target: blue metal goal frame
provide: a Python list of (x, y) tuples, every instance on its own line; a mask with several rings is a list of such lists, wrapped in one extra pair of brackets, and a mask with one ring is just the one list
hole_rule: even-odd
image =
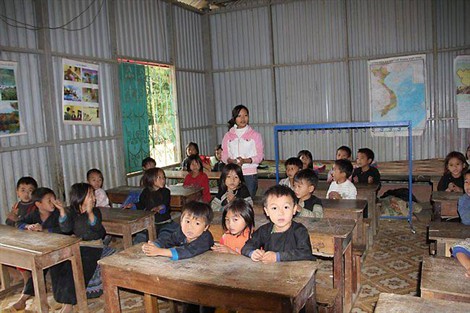
[(274, 126), (274, 147), (275, 153), (276, 175), (276, 183), (279, 183), (279, 142), (278, 133), (286, 131), (297, 131), (320, 130), (345, 129), (385, 128), (402, 128), (406, 127), (408, 130), (408, 164), (409, 168), (408, 175), (408, 184), (409, 194), (408, 203), (409, 209), (408, 216), (381, 216), (381, 218), (394, 219), (407, 219), (411, 229), (414, 233), (412, 222), (413, 207), (412, 200), (412, 121), (397, 121), (395, 122), (362, 122), (340, 123), (309, 124), (285, 125), (278, 125)]

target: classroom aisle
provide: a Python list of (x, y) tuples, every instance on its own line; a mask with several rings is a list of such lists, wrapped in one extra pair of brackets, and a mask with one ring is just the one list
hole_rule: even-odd
[[(429, 247), (426, 242), (426, 228), (427, 222), (414, 222), (416, 234), (412, 234), (406, 221), (393, 221), (381, 220), (380, 225), (380, 230), (374, 242), (374, 246), (367, 253), (362, 272), (362, 290), (355, 303), (352, 312), (356, 313), (373, 312), (376, 303), (380, 292), (417, 295), (419, 286), (419, 277), (420, 263), (423, 256), (429, 254)], [(124, 312), (133, 313), (142, 312), (143, 306), (143, 299), (141, 295), (121, 290), (121, 304)], [(16, 294), (10, 294), (0, 301), (0, 312), (9, 312), (6, 310), (18, 297), (21, 290), (17, 289)], [(103, 297), (99, 298), (88, 300), (90, 312), (95, 313), (103, 313)], [(170, 311), (168, 303), (159, 301), (160, 312), (165, 313)], [(19, 312), (35, 312), (35, 306), (30, 299), (27, 304), (27, 309)], [(60, 309), (54, 302), (50, 293), (49, 302), (52, 308)], [(120, 241), (114, 242), (118, 248)]]
[(374, 241), (374, 246), (368, 251), (362, 271), (362, 289), (353, 307), (352, 312), (356, 313), (369, 312), (373, 312), (380, 293), (384, 292), (417, 296), (419, 292), (419, 277), (421, 262), (424, 256), (429, 254), (429, 246), (426, 241), (427, 233), (427, 223), (414, 221), (413, 224), (416, 230), (416, 234), (411, 233), (407, 221), (385, 220), (380, 220), (379, 232)]

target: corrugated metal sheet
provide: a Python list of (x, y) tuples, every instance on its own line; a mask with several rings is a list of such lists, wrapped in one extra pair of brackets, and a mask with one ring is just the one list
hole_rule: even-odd
[(239, 104), (244, 104), (250, 110), (250, 123), (272, 123), (275, 119), (274, 99), (272, 81), (272, 71), (268, 69), (266, 70), (260, 70), (240, 71), (221, 73), (217, 73), (213, 74), (215, 103), (216, 109), (216, 123), (225, 125), (231, 117), (231, 112), (234, 107)]
[(184, 129), (205, 126), (209, 126), (208, 115), (208, 104), (206, 103), (205, 92), (205, 79), (204, 74), (178, 71), (176, 73), (177, 99), (179, 115), (180, 128)]
[(117, 47), (118, 55), (155, 61), (156, 62), (171, 63), (171, 36), (169, 35), (167, 17), (169, 13), (169, 4), (158, 0), (136, 0), (132, 1), (124, 0), (116, 0), (116, 17)]
[[(29, 30), (26, 28), (33, 28), (37, 25), (34, 13), (34, 4), (32, 0), (5, 0), (0, 3), (0, 11), (6, 21), (0, 21), (0, 45), (8, 46), (12, 47), (29, 48), (33, 49), (37, 48), (37, 38), (36, 36), (37, 32), (33, 30)], [(25, 24), (32, 25), (27, 27)]]
[(452, 1), (440, 0), (436, 0), (436, 9), (437, 17), (436, 21), (437, 29), (437, 42), (438, 48), (449, 48), (467, 45), (470, 44), (470, 22), (469, 16), (470, 12), (470, 2), (467, 0), (456, 0)]
[(282, 67), (276, 69), (276, 93), (278, 108), (278, 124), (285, 124), (316, 123), (351, 121), (351, 111), (345, 108), (350, 108), (348, 95), (349, 93), (347, 64), (343, 62), (339, 63), (328, 63), (312, 65)]
[(210, 16), (211, 37), (212, 51), (212, 61), (214, 70), (223, 69), (228, 69), (240, 67), (251, 67), (255, 66), (268, 65), (272, 63), (271, 56), (269, 13), (268, 8), (263, 7), (254, 9), (217, 14)]
[(378, 56), (396, 53), (413, 52), (423, 50), (432, 49), (432, 0), (411, 1), (391, 0), (352, 0), (346, 1), (348, 8), (348, 19), (349, 53), (350, 57)]
[(174, 8), (175, 16), (175, 21), (176, 53), (175, 64), (177, 68), (189, 69), (203, 71), (204, 69), (203, 44), (202, 15), (179, 8)]
[(323, 60), (328, 60), (344, 58), (347, 54), (347, 30), (345, 26), (346, 19), (344, 2), (341, 0), (325, 0), (321, 1), (299, 1), (292, 3), (287, 3), (273, 6), (272, 20), (273, 28), (273, 39), (275, 58), (276, 64), (289, 64), (299, 62), (309, 62)]
[[(109, 58), (111, 55), (109, 37), (107, 0), (101, 0), (97, 1), (91, 0), (76, 1), (72, 0), (49, 0), (49, 27), (63, 27), (57, 29), (51, 30), (51, 47), (52, 51), (76, 55)], [(62, 26), (71, 21), (70, 25)], [(64, 29), (75, 30), (73, 31), (68, 31)]]

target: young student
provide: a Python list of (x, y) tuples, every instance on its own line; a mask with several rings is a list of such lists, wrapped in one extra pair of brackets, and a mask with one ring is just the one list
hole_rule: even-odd
[(312, 254), (312, 250), (309, 233), (305, 226), (292, 220), (296, 212), (295, 207), (295, 196), (292, 190), (286, 186), (276, 185), (268, 189), (265, 194), (263, 203), (265, 212), (271, 221), (257, 229), (253, 234), (252, 238), (248, 240), (242, 250), (242, 254), (257, 262), (269, 263), (300, 260), (316, 260)]
[(311, 152), (307, 150), (301, 150), (300, 152), (299, 150), (297, 157), (302, 161), (303, 165), (302, 169), (304, 169), (308, 168), (313, 169), (313, 157)]
[(292, 189), (294, 188), (294, 178), (297, 173), (303, 168), (303, 164), (301, 160), (297, 157), (291, 157), (285, 161), (285, 165), (286, 175), (287, 177), (279, 181), (279, 185), (283, 185), (288, 187)]
[(183, 186), (188, 187), (192, 186), (199, 187), (203, 188), (203, 195), (202, 200), (206, 203), (210, 203), (211, 199), (208, 176), (203, 171), (203, 167), (201, 159), (198, 155), (190, 155), (187, 159), (187, 165), (186, 169), (188, 173), (184, 179)]
[(211, 250), (222, 253), (241, 254), (241, 249), (242, 249), (246, 242), (250, 238), (255, 226), (254, 217), (254, 212), (251, 204), (242, 199), (235, 199), (226, 206), (225, 207), (222, 216), (222, 226), (224, 233), (219, 243), (215, 243)]
[(356, 163), (358, 167), (353, 170), (352, 179), (353, 183), (360, 183), (365, 184), (380, 183), (380, 174), (377, 168), (371, 166), (375, 156), (373, 151), (368, 148), (360, 148), (357, 153), (357, 158)]
[(214, 148), (214, 156), (210, 158), (211, 162), (211, 171), (214, 172), (218, 172), (222, 171), (222, 170), (225, 165), (221, 158), (222, 158), (222, 153), (223, 151), (222, 146), (223, 145), (219, 144)]
[[(336, 160), (343, 159), (351, 160), (352, 153), (351, 149), (347, 146), (340, 146), (336, 151)], [(327, 179), (327, 183), (331, 183), (333, 180), (333, 174), (334, 168), (333, 168), (328, 172)]]
[(467, 163), (468, 164), (470, 165), (470, 145), (469, 145), (466, 150), (466, 154), (465, 155)]
[[(466, 225), (470, 225), (470, 170), (467, 170), (464, 175), (464, 188), (465, 194), (460, 197), (458, 203), (458, 211), (461, 218), (461, 222)], [(465, 276), (470, 279), (470, 238), (468, 238), (463, 241), (456, 244), (452, 249), (452, 255), (457, 258), (462, 265), (466, 270)]]
[(148, 170), (146, 169), (154, 168), (156, 167), (156, 163), (155, 159), (154, 159), (150, 157), (147, 157), (142, 160), (142, 167), (143, 171)]
[(31, 197), (32, 193), (38, 188), (38, 184), (34, 178), (28, 176), (22, 177), (17, 181), (16, 190), (17, 198), (20, 200), (14, 204), (11, 211), (7, 214), (6, 224), (10, 226), (17, 227), (17, 222), (31, 212), (35, 207)]
[(102, 188), (104, 179), (103, 175), (101, 171), (95, 168), (91, 169), (87, 172), (87, 182), (93, 187), (95, 195), (96, 201), (96, 207), (110, 207), (109, 199), (108, 198), (106, 192)]
[[(59, 212), (56, 208), (55, 202), (56, 200), (55, 194), (50, 188), (37, 188), (32, 194), (32, 201), (35, 207), (30, 213), (18, 221), (18, 228), (33, 231), (39, 231), (56, 233), (60, 233), (59, 220)], [(26, 301), (34, 295), (34, 287), (32, 278), (30, 276), (23, 289), (22, 294), (19, 300), (12, 305), (15, 310), (24, 310), (26, 306)], [(57, 287), (53, 292), (57, 293)]]
[(335, 163), (333, 171), (333, 177), (334, 181), (330, 185), (327, 194), (327, 198), (332, 199), (356, 199), (357, 195), (357, 190), (354, 184), (348, 179), (351, 175), (353, 170), (353, 165), (349, 160), (345, 159), (337, 159)]
[(439, 182), (437, 187), (438, 191), (457, 192), (464, 192), (464, 179), (463, 174), (468, 167), (465, 157), (461, 152), (453, 151), (447, 155), (445, 159), (444, 170), (444, 174), (441, 178)]
[(231, 163), (224, 166), (221, 173), (219, 190), (217, 194), (214, 198), (211, 203), (211, 208), (215, 211), (222, 211), (225, 206), (230, 203), (234, 200), (238, 198), (244, 199), (246, 201), (251, 205), (253, 205), (253, 201), (249, 191), (245, 184), (245, 183), (241, 167), (234, 163)]
[[(139, 197), (139, 202), (136, 203), (136, 208), (139, 210), (151, 211), (155, 213), (155, 224), (157, 237), (169, 237), (178, 227), (177, 223), (174, 222), (171, 217), (171, 209), (170, 205), (171, 197), (170, 190), (166, 186), (166, 177), (162, 168), (150, 168), (145, 171), (142, 179), (144, 188)], [(145, 242), (147, 241), (147, 236), (146, 232), (139, 232), (134, 239), (134, 243)], [(124, 208), (129, 208), (133, 205), (130, 204)]]
[(199, 156), (199, 148), (197, 143), (193, 142), (189, 142), (186, 146), (185, 151), (186, 156), (184, 160), (182, 161), (181, 166), (181, 170), (186, 170), (188, 166), (188, 159), (191, 155), (195, 155)]
[(158, 239), (154, 242), (149, 241), (142, 246), (142, 251), (148, 256), (163, 256), (171, 258), (171, 260), (178, 260), (190, 258), (198, 255), (210, 250), (214, 243), (212, 235), (208, 230), (213, 217), (213, 213), (209, 205), (201, 202), (192, 201), (184, 205), (180, 221), (180, 227), (168, 237)]
[[(99, 297), (102, 293), (102, 286), (95, 282), (96, 278), (95, 270), (97, 270), (97, 261), (101, 258), (112, 253), (112, 249), (106, 247), (104, 251), (102, 240), (106, 234), (105, 228), (103, 227), (101, 213), (99, 209), (95, 207), (96, 200), (92, 186), (86, 183), (77, 183), (72, 185), (69, 197), (70, 205), (68, 208), (64, 208), (60, 202), (54, 202), (60, 213), (59, 222), (61, 231), (66, 234), (71, 234), (82, 239), (80, 250), (82, 260), (84, 280), (87, 287), (87, 298)], [(51, 268), (51, 280), (61, 288), (56, 301), (64, 304), (61, 312), (65, 313), (72, 312), (73, 306), (77, 303), (72, 272), (70, 262), (63, 262)], [(89, 284), (93, 278), (93, 289)], [(100, 278), (98, 269), (98, 280)]]
[(294, 178), (294, 187), (293, 189), (298, 200), (298, 204), (295, 206), (299, 217), (310, 217), (323, 218), (323, 211), (322, 204), (320, 199), (313, 195), (314, 190), (318, 184), (318, 177), (315, 172), (311, 169), (303, 169), (296, 174)]

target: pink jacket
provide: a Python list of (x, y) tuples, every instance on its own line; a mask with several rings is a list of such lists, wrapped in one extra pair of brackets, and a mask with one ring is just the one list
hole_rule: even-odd
[(225, 135), (222, 141), (222, 161), (226, 164), (228, 158), (234, 159), (238, 157), (247, 158), (252, 158), (252, 164), (242, 164), (242, 170), (244, 175), (252, 175), (256, 174), (258, 165), (264, 158), (264, 151), (263, 142), (260, 134), (247, 125), (247, 131), (239, 138), (235, 131), (235, 127), (232, 127)]

